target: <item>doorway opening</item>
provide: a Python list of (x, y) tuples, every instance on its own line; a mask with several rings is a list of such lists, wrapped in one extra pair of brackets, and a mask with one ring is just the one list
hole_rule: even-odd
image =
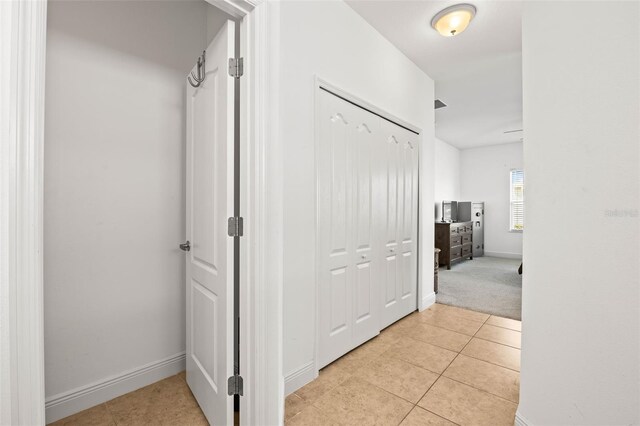
[[(522, 274), (527, 265), (522, 265), (523, 236), (526, 231), (524, 220), (526, 209), (526, 172), (523, 159), (524, 132), (522, 118), (522, 61), (519, 44), (513, 53), (486, 57), (481, 66), (471, 66), (455, 75), (436, 80), (436, 98), (442, 102), (436, 110), (434, 226), (437, 263), (435, 267), (437, 302), (521, 321)], [(466, 89), (470, 86), (481, 88), (475, 93)], [(485, 100), (489, 95), (494, 99), (489, 105)]]
[[(244, 24), (242, 15), (227, 4), (225, 11), (207, 2), (51, 2), (48, 7), (45, 131), (44, 229), (45, 394), (47, 423), (75, 414), (87, 420), (83, 408), (97, 415), (111, 415), (116, 423), (155, 422), (158, 413), (217, 424), (232, 424), (241, 407), (239, 300), (240, 225), (231, 229), (230, 222), (240, 224), (240, 178), (245, 165), (240, 156), (240, 82)], [(165, 396), (163, 408), (157, 395)]]

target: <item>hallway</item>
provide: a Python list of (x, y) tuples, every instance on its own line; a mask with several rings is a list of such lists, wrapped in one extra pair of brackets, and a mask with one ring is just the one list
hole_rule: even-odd
[(285, 411), (285, 423), (290, 426), (307, 425), (492, 425), (513, 425), (519, 394), (520, 344), (521, 322), (445, 305), (436, 304), (421, 313), (415, 312), (382, 331), (380, 335), (342, 357), (324, 368), (317, 379), (287, 397)]

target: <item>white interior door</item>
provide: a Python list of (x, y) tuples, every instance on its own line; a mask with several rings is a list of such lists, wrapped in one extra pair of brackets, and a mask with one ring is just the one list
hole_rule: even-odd
[[(233, 238), (227, 235), (227, 219), (233, 216), (234, 186), (234, 79), (228, 75), (228, 59), (234, 56), (234, 22), (228, 21), (207, 48), (205, 81), (196, 89), (187, 82), (187, 123), (186, 180), (187, 186), (186, 209), (186, 233), (192, 247), (186, 257), (186, 354), (187, 382), (209, 422), (214, 425), (226, 425), (233, 423), (233, 398), (227, 395), (227, 380), (233, 373)], [(197, 68), (192, 71), (197, 76)]]
[(380, 141), (381, 151), (385, 153), (383, 163), (385, 217), (383, 223), (384, 240), (382, 247), (384, 261), (383, 273), (384, 281), (382, 290), (383, 298), (381, 320), (381, 328), (386, 327), (416, 309), (417, 303), (417, 218), (418, 154), (417, 135), (384, 119), (381, 124), (382, 134)]

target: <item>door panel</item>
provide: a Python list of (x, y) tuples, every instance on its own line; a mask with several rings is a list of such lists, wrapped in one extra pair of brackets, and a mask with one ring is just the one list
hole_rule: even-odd
[(418, 181), (417, 160), (417, 135), (383, 119), (381, 126), (382, 130), (381, 149), (387, 153), (384, 162), (387, 190), (385, 195), (386, 215), (384, 232), (386, 236), (384, 250), (387, 257), (386, 287), (386, 298), (381, 317), (381, 328), (386, 327), (416, 309), (417, 305), (417, 265), (416, 261), (417, 233), (417, 185)]
[(206, 74), (204, 82), (196, 89), (187, 83), (187, 165), (186, 233), (192, 249), (186, 255), (186, 307), (187, 317), (186, 350), (187, 382), (209, 422), (217, 425), (230, 424), (233, 420), (233, 399), (227, 395), (227, 377), (233, 375), (233, 239), (226, 235), (227, 217), (233, 216), (234, 176), (233, 162), (234, 150), (234, 81), (226, 72), (227, 62), (234, 52), (234, 22), (228, 21), (206, 50)]
[(348, 320), (349, 314), (348, 305), (346, 302), (349, 298), (347, 294), (348, 290), (347, 277), (347, 272), (346, 268), (341, 268), (331, 271), (330, 293), (331, 297), (329, 306), (330, 312), (331, 326), (328, 335), (333, 336), (348, 329)]
[(401, 259), (397, 254), (400, 253), (399, 240), (400, 233), (398, 232), (402, 222), (403, 192), (403, 183), (401, 149), (401, 136), (398, 132), (399, 127), (383, 119), (381, 126), (382, 130), (379, 142), (380, 149), (386, 153), (383, 162), (386, 192), (382, 202), (385, 207), (384, 233), (385, 237), (385, 242), (382, 248), (386, 261), (386, 270), (385, 279), (386, 297), (380, 321), (380, 327), (384, 328), (401, 318), (399, 304), (402, 292)]
[(353, 208), (350, 202), (353, 196), (351, 161), (352, 140), (350, 136), (355, 116), (352, 105), (344, 105), (334, 96), (324, 94), (319, 101), (319, 139), (322, 145), (318, 153), (318, 255), (319, 363), (322, 367), (351, 349), (352, 335), (351, 319), (353, 314), (353, 293), (350, 289), (353, 279), (353, 271), (352, 256), (349, 238), (350, 225), (349, 220), (353, 214)]
[(400, 146), (402, 152), (403, 162), (402, 171), (403, 175), (402, 202), (403, 221), (399, 229), (402, 255), (402, 302), (399, 309), (399, 316), (404, 316), (417, 309), (417, 230), (418, 174), (417, 135), (404, 129), (397, 130), (402, 134), (402, 140)]
[(356, 292), (358, 296), (356, 299), (356, 308), (355, 323), (358, 324), (368, 320), (373, 315), (372, 308), (372, 283), (371, 262), (366, 261), (357, 265), (356, 272)]
[(355, 275), (353, 284), (354, 298), (353, 337), (352, 346), (358, 345), (373, 337), (379, 333), (378, 315), (379, 279), (379, 274), (373, 273), (374, 268), (379, 268), (378, 254), (373, 250), (375, 243), (374, 223), (376, 219), (373, 201), (376, 181), (374, 177), (374, 172), (378, 166), (375, 151), (376, 140), (379, 136), (380, 128), (380, 118), (354, 106), (354, 125), (352, 130), (353, 146), (352, 162), (353, 174), (352, 186), (355, 192), (353, 199), (353, 216), (351, 220), (351, 237), (353, 241), (353, 254), (352, 261), (355, 267)]
[(397, 256), (392, 255), (386, 257), (386, 271), (385, 278), (386, 298), (384, 307), (387, 309), (391, 307), (396, 304), (398, 298), (397, 289)]

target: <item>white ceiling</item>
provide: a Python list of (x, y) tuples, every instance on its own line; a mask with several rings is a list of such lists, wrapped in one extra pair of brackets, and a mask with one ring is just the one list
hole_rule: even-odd
[[(436, 111), (436, 137), (461, 149), (521, 141), (522, 132), (504, 134), (505, 131), (522, 129), (521, 1), (462, 0), (458, 1), (428, 0), (417, 1), (393, 0), (345, 0), (349, 5), (385, 37), (435, 80), (436, 96), (449, 106)], [(463, 34), (453, 37), (442, 37), (429, 25), (432, 17), (447, 6), (467, 1), (477, 7), (477, 15)]]

